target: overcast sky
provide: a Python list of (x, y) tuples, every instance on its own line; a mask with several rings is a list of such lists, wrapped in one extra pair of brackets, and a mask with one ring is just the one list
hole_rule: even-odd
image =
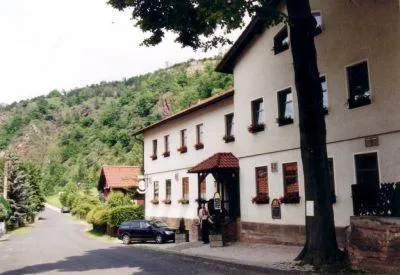
[(208, 53), (196, 52), (188, 48), (182, 49), (180, 45), (173, 42), (173, 36), (169, 35), (167, 40), (158, 46), (149, 48), (139, 45), (146, 35), (133, 26), (129, 12), (120, 12), (107, 5), (105, 0), (0, 0), (0, 103), (8, 103), (48, 93), (53, 89), (66, 90), (102, 81), (117, 80), (144, 73), (192, 58), (200, 58), (217, 54), (217, 50)]

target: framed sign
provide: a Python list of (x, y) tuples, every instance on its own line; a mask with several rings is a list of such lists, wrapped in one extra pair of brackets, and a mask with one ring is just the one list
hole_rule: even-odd
[(221, 199), (219, 194), (218, 192), (214, 194), (214, 209), (217, 210), (221, 210)]
[(279, 200), (277, 199), (273, 199), (271, 205), (271, 210), (272, 218), (275, 219), (281, 219), (281, 204)]

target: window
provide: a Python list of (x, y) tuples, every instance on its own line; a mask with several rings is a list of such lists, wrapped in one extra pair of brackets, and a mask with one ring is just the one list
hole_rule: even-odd
[(333, 203), (336, 202), (335, 186), (334, 169), (334, 165), (333, 158), (328, 158), (328, 164), (329, 174), (331, 190), (332, 197)]
[(165, 135), (167, 136), (164, 136), (164, 151), (165, 153), (169, 153), (170, 152), (169, 145), (169, 135)]
[(315, 36), (320, 35), (318, 34), (322, 33), (322, 17), (321, 12), (312, 12), (312, 14), (314, 17), (316, 21), (317, 25), (316, 24)]
[(295, 163), (289, 163), (283, 164), (283, 168), (284, 188), (284, 193), (285, 197), (293, 197), (298, 196), (299, 192), (298, 177), (297, 162), (293, 162)]
[(323, 107), (325, 111), (325, 114), (329, 113), (328, 112), (328, 96), (327, 83), (326, 78), (325, 76), (321, 76), (320, 79), (321, 86), (322, 88), (323, 96), (322, 101)]
[(143, 229), (148, 229), (149, 227), (150, 225), (151, 227), (150, 223), (149, 223), (146, 221), (140, 221), (140, 228)]
[(264, 195), (268, 195), (269, 191), (268, 182), (268, 171), (267, 166), (262, 166), (264, 167), (257, 167), (255, 168), (256, 178), (256, 188), (257, 196)]
[(281, 126), (294, 123), (293, 122), (293, 99), (291, 90), (290, 88), (285, 90), (278, 92), (278, 109), (279, 115), (278, 113), (277, 123)]
[(200, 124), (196, 126), (196, 139), (197, 143), (195, 145), (195, 149), (197, 150), (202, 149), (204, 148), (203, 137), (203, 124)]
[(183, 199), (187, 199), (188, 201), (189, 197), (189, 178), (187, 177), (183, 177), (182, 180), (182, 197)]
[(234, 135), (234, 114), (233, 113), (225, 115), (225, 135), (223, 138), (226, 143), (231, 142), (232, 142), (235, 140)]
[(252, 101), (252, 123), (255, 125), (260, 125), (264, 124), (264, 113), (263, 98)]
[(172, 200), (171, 199), (171, 180), (169, 179), (167, 180), (166, 181), (166, 195), (165, 199), (168, 201)]
[(180, 131), (181, 145), (178, 149), (178, 151), (182, 154), (187, 152), (187, 131), (188, 130), (184, 129)]
[(287, 26), (286, 26), (282, 28), (274, 38), (274, 54), (276, 55), (280, 53), (289, 49), (289, 43), (288, 30)]
[(187, 130), (185, 129), (183, 130), (181, 130), (181, 145), (182, 147), (186, 147), (187, 145)]
[(130, 223), (130, 227), (133, 228), (140, 228), (140, 222), (138, 221), (134, 221)]
[(370, 104), (371, 102), (371, 94), (369, 81), (369, 77), (368, 66), (367, 61), (366, 61), (347, 67), (347, 73), (348, 89), (349, 95), (348, 104), (350, 109)]
[(204, 179), (200, 184), (200, 195), (201, 199), (206, 200), (206, 180)]
[(159, 183), (160, 182), (156, 181), (154, 183), (154, 194), (153, 199), (154, 201), (158, 201), (159, 199)]
[(377, 153), (368, 153), (366, 154), (355, 155), (355, 159), (356, 177), (357, 185), (361, 185), (369, 189), (374, 190), (373, 188), (379, 188), (379, 175), (378, 162)]
[(157, 140), (153, 140), (152, 143), (153, 148), (153, 152), (152, 157), (151, 155), (152, 160), (156, 160), (157, 158)]

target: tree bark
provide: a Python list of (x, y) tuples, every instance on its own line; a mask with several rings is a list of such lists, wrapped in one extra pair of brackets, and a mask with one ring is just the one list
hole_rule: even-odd
[(328, 165), (326, 142), (326, 129), (322, 99), (322, 90), (319, 78), (317, 59), (314, 37), (316, 22), (311, 13), (309, 0), (287, 0), (287, 5), (290, 29), (290, 41), (291, 45), (299, 110), (301, 154), (304, 172), (305, 200), (314, 202), (314, 217), (306, 216), (306, 242), (302, 251), (296, 259), (306, 263), (318, 266), (336, 263), (343, 260), (343, 253), (338, 249), (334, 221)]

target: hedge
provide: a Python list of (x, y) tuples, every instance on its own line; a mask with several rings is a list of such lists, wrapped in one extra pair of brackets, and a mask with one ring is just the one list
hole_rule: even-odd
[(106, 225), (108, 221), (109, 217), (109, 212), (111, 212), (107, 209), (103, 209), (94, 213), (93, 218), (93, 224), (98, 225)]
[(106, 202), (107, 206), (110, 208), (112, 208), (122, 206), (127, 206), (132, 205), (131, 199), (120, 191), (112, 191), (108, 196)]
[(109, 214), (108, 221), (109, 224), (115, 227), (119, 227), (122, 222), (130, 220), (139, 219), (143, 219), (144, 215), (144, 210), (142, 206), (132, 205), (130, 206), (121, 206), (111, 209)]
[(91, 210), (87, 213), (86, 217), (86, 221), (93, 224), (94, 222), (94, 217), (96, 213), (102, 210), (105, 210), (106, 208), (107, 207), (103, 204), (96, 206)]
[(75, 205), (74, 209), (73, 207), (71, 212), (73, 215), (77, 215), (81, 219), (86, 217), (89, 211), (90, 211), (96, 206), (92, 204), (87, 202), (82, 202), (82, 203)]
[(4, 221), (8, 219), (11, 216), (12, 212), (11, 207), (8, 201), (2, 197), (0, 197), (0, 221)]

